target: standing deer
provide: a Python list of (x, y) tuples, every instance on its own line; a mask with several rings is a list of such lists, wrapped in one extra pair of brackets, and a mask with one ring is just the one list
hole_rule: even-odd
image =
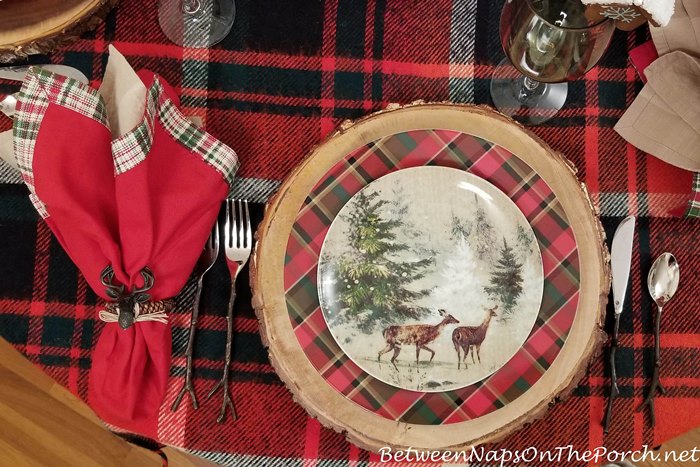
[(391, 361), (397, 371), (398, 371), (395, 361), (399, 354), (401, 349), (401, 345), (416, 345), (416, 363), (418, 366), (419, 358), (419, 353), (421, 349), (428, 350), (431, 354), (430, 362), (432, 362), (435, 352), (426, 345), (436, 339), (445, 325), (456, 323), (460, 322), (452, 316), (446, 313), (444, 309), (439, 309), (438, 312), (443, 318), (441, 322), (436, 325), (423, 324), (409, 325), (398, 325), (390, 326), (384, 329), (383, 334), (385, 340), (387, 344), (386, 348), (378, 353), (378, 362), (382, 355), (392, 350), (394, 351)]
[(489, 309), (485, 308), (488, 312), (486, 317), (482, 323), (478, 326), (464, 326), (455, 328), (452, 335), (452, 341), (457, 352), (458, 360), (458, 369), (460, 369), (460, 348), (464, 353), (462, 361), (467, 369), (467, 364), (466, 360), (467, 354), (471, 348), (472, 363), (476, 363), (474, 356), (474, 349), (476, 346), (476, 355), (480, 364), (480, 348), (485, 338), (486, 333), (492, 318), (496, 316), (497, 305), (493, 308)]

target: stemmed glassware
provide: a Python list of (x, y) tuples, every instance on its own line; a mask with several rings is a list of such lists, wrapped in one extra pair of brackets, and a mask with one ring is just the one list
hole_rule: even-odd
[(554, 116), (562, 107), (566, 99), (568, 86), (565, 82), (579, 78), (597, 63), (607, 48), (615, 27), (612, 20), (595, 15), (590, 8), (579, 0), (506, 0), (500, 18), (500, 40), (507, 57), (497, 67), (491, 82), (491, 97), (498, 110), (526, 124), (539, 124)]
[(158, 18), (161, 28), (169, 39), (178, 45), (197, 48), (206, 48), (221, 42), (229, 33), (234, 22), (236, 9), (234, 0), (159, 0), (158, 11)]

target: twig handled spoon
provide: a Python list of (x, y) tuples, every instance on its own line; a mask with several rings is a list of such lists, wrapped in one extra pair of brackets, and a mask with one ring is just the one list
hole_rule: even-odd
[(638, 412), (647, 404), (650, 408), (650, 413), (651, 425), (655, 426), (654, 398), (657, 391), (661, 394), (665, 394), (665, 390), (659, 381), (660, 359), (660, 320), (664, 306), (670, 301), (677, 291), (679, 283), (679, 265), (674, 256), (670, 253), (666, 252), (659, 256), (654, 262), (648, 276), (647, 283), (650, 295), (658, 307), (655, 323), (655, 343), (654, 366), (651, 385), (648, 393), (644, 401), (636, 410)]

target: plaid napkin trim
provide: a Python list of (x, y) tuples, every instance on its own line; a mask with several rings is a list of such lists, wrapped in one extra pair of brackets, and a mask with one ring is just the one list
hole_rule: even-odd
[(238, 158), (234, 150), (221, 142), (210, 134), (202, 130), (186, 118), (165, 94), (157, 75), (148, 91), (146, 109), (142, 122), (135, 128), (121, 137), (113, 141), (112, 148), (116, 175), (123, 173), (135, 167), (145, 159), (152, 146), (155, 122), (157, 118), (167, 132), (177, 141), (191, 151), (198, 155), (208, 164), (218, 171), (229, 184), (233, 183), (233, 178), (239, 166)]
[(210, 134), (199, 128), (185, 117), (170, 100), (166, 99), (162, 103), (159, 114), (161, 122), (177, 141), (200, 156), (204, 161), (218, 171), (230, 185), (239, 166), (238, 158), (234, 150), (220, 141)]
[(139, 164), (144, 161), (152, 146), (154, 121), (157, 114), (156, 106), (158, 102), (159, 96), (155, 81), (148, 91), (144, 115), (141, 122), (133, 129), (120, 137), (112, 141), (112, 152), (115, 170), (115, 175), (121, 174), (135, 167)]
[(97, 91), (74, 79), (53, 73), (40, 68), (32, 67), (28, 71), (18, 96), (17, 110), (15, 115), (13, 127), (13, 135), (15, 155), (22, 177), (30, 192), (30, 200), (42, 218), (50, 217), (46, 207), (36, 193), (33, 172), (34, 149), (44, 116), (49, 104), (55, 104), (74, 111), (103, 125), (108, 129), (106, 108), (102, 99)]

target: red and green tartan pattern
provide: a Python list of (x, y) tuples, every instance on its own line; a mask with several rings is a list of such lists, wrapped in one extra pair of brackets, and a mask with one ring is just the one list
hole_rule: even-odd
[[(489, 78), (504, 54), (497, 38), (502, 0), (410, 0), (236, 1), (236, 23), (226, 40), (210, 49), (186, 49), (169, 42), (158, 26), (157, 2), (122, 0), (95, 31), (47, 56), (32, 59), (77, 67), (98, 87), (108, 60), (108, 44), (113, 43), (136, 70), (147, 69), (163, 77), (180, 94), (183, 114), (201, 116), (208, 132), (237, 151), (241, 164), (234, 183), (234, 195), (249, 200), (255, 226), (263, 217), (263, 203), (306, 154), (345, 119), (353, 119), (395, 103), (455, 101), (490, 105)], [(645, 26), (629, 32), (615, 31), (610, 47), (596, 67), (570, 85), (566, 104), (554, 119), (531, 130), (574, 163), (599, 209), (609, 240), (620, 220), (631, 213), (639, 219), (628, 294), (620, 325), (620, 347), (617, 353), (620, 392), (610, 433), (604, 437), (600, 424), (609, 388), (606, 354), (592, 360), (586, 375), (569, 398), (554, 405), (546, 415), (488, 448), (549, 449), (569, 445), (580, 450), (602, 446), (621, 450), (638, 449), (642, 444), (657, 445), (700, 424), (700, 320), (694, 318), (700, 303), (693, 278), (700, 277), (696, 221), (671, 217), (672, 208), (686, 208), (693, 175), (664, 163), (627, 144), (612, 128), (643, 86), (628, 59), (628, 51), (650, 39)], [(162, 410), (158, 441), (177, 446), (212, 460), (236, 466), (318, 465), (327, 467), (376, 465), (380, 458), (347, 442), (343, 434), (325, 429), (298, 405), (276, 375), (261, 342), (245, 270), (238, 278), (231, 388), (239, 417), (235, 423), (217, 424), (219, 400), (204, 401), (196, 411), (184, 402), (176, 414), (168, 409), (184, 380), (185, 352), (194, 283), (183, 290), (170, 317), (173, 327), (173, 363), (169, 393)], [(92, 348), (102, 325), (97, 318), (99, 302), (36, 213), (18, 176), (0, 167), (0, 334), (62, 385), (85, 399)], [(229, 279), (225, 262), (221, 258), (205, 278), (195, 351), (194, 385), (201, 400), (222, 375)], [(656, 400), (657, 424), (651, 428), (646, 414), (633, 412), (646, 392), (653, 369), (654, 306), (646, 291), (646, 274), (656, 255), (671, 250), (681, 263), (684, 283), (663, 316), (661, 334), (662, 382), (668, 393)], [(19, 91), (19, 83), (0, 79), (0, 97)], [(12, 128), (10, 119), (0, 119), (0, 131)]]
[[(357, 149), (340, 160), (318, 182), (309, 194), (296, 217), (286, 249), (284, 283), (289, 317), (300, 345), (312, 364), (332, 387), (357, 404), (382, 417), (407, 423), (431, 425), (457, 423), (483, 416), (508, 404), (526, 392), (546, 372), (563, 346), (576, 314), (580, 281), (579, 258), (573, 233), (563, 209), (547, 184), (523, 161), (505, 149), (475, 136), (449, 130), (435, 129), (410, 131), (387, 136)], [(317, 268), (321, 247), (332, 221), (352, 196), (372, 181), (394, 171), (424, 165), (442, 166), (467, 171), (488, 181), (508, 195), (528, 219), (536, 235), (543, 259), (544, 289), (541, 307), (533, 329), (520, 350), (500, 369), (480, 382), (455, 390), (436, 393), (426, 393), (401, 389), (383, 382), (366, 373), (342, 351), (330, 333), (320, 308), (317, 287)]]

